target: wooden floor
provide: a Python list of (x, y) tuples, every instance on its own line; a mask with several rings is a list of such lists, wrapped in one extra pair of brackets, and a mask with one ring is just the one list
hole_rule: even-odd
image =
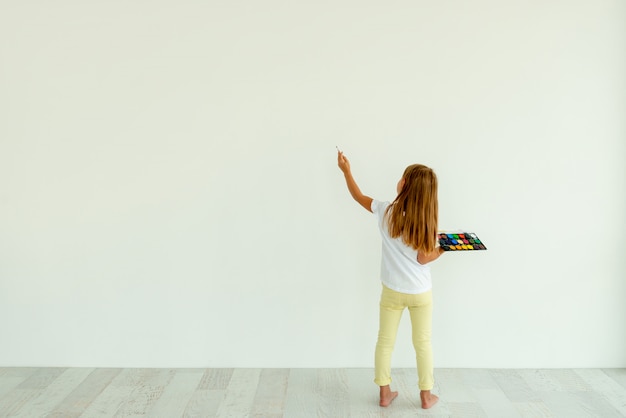
[(533, 417), (599, 417), (603, 418), (626, 417), (626, 369), (436, 369), (435, 374), (436, 384), (433, 392), (440, 396), (440, 403), (428, 411), (420, 409), (415, 369), (397, 369), (393, 371), (392, 389), (400, 391), (399, 396), (389, 408), (380, 408), (377, 404), (377, 387), (373, 382), (373, 369), (99, 369), (77, 368), (0, 368), (0, 417), (125, 417), (138, 416), (161, 417), (406, 417), (424, 416), (433, 417)]

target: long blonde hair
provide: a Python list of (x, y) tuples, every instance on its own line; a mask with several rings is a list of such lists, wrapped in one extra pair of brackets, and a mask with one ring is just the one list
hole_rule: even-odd
[(403, 175), (404, 183), (397, 197), (388, 207), (385, 212), (390, 236), (394, 238), (401, 237), (404, 243), (418, 251), (431, 252), (435, 250), (438, 221), (438, 186), (436, 174), (431, 168), (420, 164), (415, 164), (407, 167)]

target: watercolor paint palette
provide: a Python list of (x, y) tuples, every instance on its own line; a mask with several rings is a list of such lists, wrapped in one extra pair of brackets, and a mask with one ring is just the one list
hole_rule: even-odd
[(444, 251), (463, 251), (486, 250), (487, 248), (475, 233), (467, 232), (438, 232), (438, 240), (440, 245)]

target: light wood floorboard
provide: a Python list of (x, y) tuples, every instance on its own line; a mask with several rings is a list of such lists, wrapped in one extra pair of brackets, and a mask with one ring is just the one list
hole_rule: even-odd
[[(123, 369), (95, 369), (81, 382), (75, 386), (71, 392), (57, 405), (52, 410), (46, 417), (49, 418), (73, 418), (86, 415), (85, 413), (86, 409), (93, 401), (97, 397), (108, 387), (111, 382)], [(42, 396), (47, 397), (46, 392)], [(80, 369), (71, 369), (74, 370), (82, 370)]]
[[(41, 391), (38, 396), (32, 399), (20, 409), (16, 416), (26, 418), (44, 416), (47, 414), (54, 416), (52, 412), (62, 401), (68, 397), (71, 392), (93, 372), (94, 369), (76, 368), (66, 370)], [(63, 413), (66, 418), (69, 412), (69, 408)]]
[(339, 417), (426, 417), (565, 418), (592, 417), (611, 418), (626, 417), (626, 369), (436, 369), (434, 393), (440, 396), (440, 403), (430, 410), (421, 410), (416, 369), (394, 369), (392, 387), (400, 394), (389, 408), (378, 407), (378, 388), (373, 382), (373, 369), (160, 369), (0, 368), (0, 417), (217, 417), (221, 418), (262, 417)]
[(261, 374), (261, 369), (235, 369), (232, 375), (223, 400), (217, 412), (216, 417), (221, 418), (232, 418), (249, 416), (251, 412)]

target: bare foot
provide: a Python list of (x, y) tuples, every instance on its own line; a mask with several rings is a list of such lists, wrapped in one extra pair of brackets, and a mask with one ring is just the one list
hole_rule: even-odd
[(420, 393), (421, 404), (423, 409), (428, 409), (435, 405), (439, 399), (437, 396), (430, 393), (430, 390), (422, 390)]
[(380, 401), (379, 405), (382, 407), (386, 407), (390, 405), (394, 399), (398, 396), (398, 391), (392, 392), (390, 389), (389, 385), (386, 386), (381, 386), (380, 389)]

